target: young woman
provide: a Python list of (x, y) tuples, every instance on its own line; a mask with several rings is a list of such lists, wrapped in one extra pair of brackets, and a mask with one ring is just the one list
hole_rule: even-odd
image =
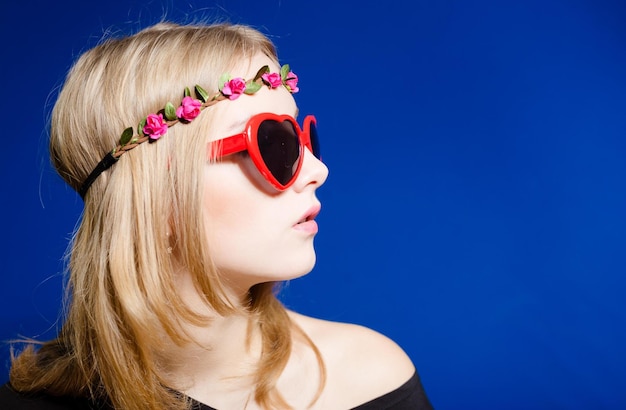
[(60, 175), (82, 195), (86, 208), (73, 241), (69, 271), (69, 299), (65, 322), (57, 338), (38, 347), (26, 347), (13, 361), (9, 383), (0, 389), (0, 407), (10, 409), (288, 409), (431, 409), (411, 360), (393, 341), (371, 330), (354, 325), (329, 322), (287, 311), (275, 297), (275, 284), (309, 273), (316, 259), (312, 241), (318, 229), (314, 219), (321, 209), (315, 193), (329, 174), (317, 151), (316, 119), (309, 115), (297, 124), (298, 109), (292, 94), (298, 91), (297, 77), (287, 65), (279, 66), (274, 47), (266, 37), (249, 27), (232, 25), (184, 26), (162, 23), (125, 38), (109, 40), (82, 55), (71, 70), (53, 110), (50, 147), (52, 160)]

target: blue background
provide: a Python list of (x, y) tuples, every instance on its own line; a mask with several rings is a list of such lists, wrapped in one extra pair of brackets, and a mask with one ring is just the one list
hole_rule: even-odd
[[(626, 4), (621, 1), (354, 1), (156, 1), (58, 2), (23, 0), (4, 4), (0, 19), (2, 46), (1, 80), (3, 213), (0, 253), (0, 341), (21, 335), (46, 339), (54, 336), (62, 297), (62, 255), (81, 212), (82, 202), (54, 173), (48, 164), (46, 123), (58, 88), (73, 60), (109, 31), (131, 32), (166, 17), (179, 21), (207, 17), (255, 26), (275, 40), (282, 61), (289, 62), (301, 79), (297, 99), (302, 113), (315, 113), (321, 125), (324, 157), (332, 173), (319, 195), (323, 203), (317, 246), (319, 263), (310, 275), (287, 284), (282, 296), (289, 307), (317, 317), (365, 324), (394, 338), (414, 360), (433, 404), (440, 409), (626, 409), (626, 64)], [(0, 382), (7, 380), (9, 347), (0, 348)]]

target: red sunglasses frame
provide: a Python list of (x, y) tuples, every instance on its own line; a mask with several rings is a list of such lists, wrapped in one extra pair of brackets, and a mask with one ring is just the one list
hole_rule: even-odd
[[(305, 154), (304, 149), (306, 147), (313, 153), (310, 132), (311, 126), (317, 127), (317, 123), (316, 119), (313, 115), (309, 115), (304, 118), (302, 129), (295, 118), (289, 115), (280, 115), (272, 113), (261, 113), (251, 117), (246, 124), (244, 132), (211, 142), (209, 146), (211, 157), (213, 160), (240, 152), (247, 151), (256, 167), (267, 181), (279, 191), (283, 191), (290, 187), (296, 180), (300, 172)], [(292, 124), (296, 132), (299, 143), (299, 155), (296, 168), (289, 182), (283, 184), (277, 180), (271, 172), (263, 159), (258, 147), (258, 136), (257, 132), (263, 121), (274, 121), (281, 123), (286, 121)]]

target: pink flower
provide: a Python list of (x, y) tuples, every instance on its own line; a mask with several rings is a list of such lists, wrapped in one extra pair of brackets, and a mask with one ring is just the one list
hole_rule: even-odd
[(262, 77), (263, 81), (269, 85), (272, 89), (276, 88), (282, 84), (282, 82), (281, 77), (279, 73), (266, 73), (262, 75)]
[(180, 106), (176, 110), (176, 116), (181, 119), (188, 121), (195, 119), (200, 113), (201, 101), (192, 98), (187, 96), (183, 98)]
[(296, 93), (300, 90), (297, 86), (298, 82), (298, 77), (294, 72), (290, 71), (287, 76), (285, 83), (286, 88), (292, 93)]
[(167, 133), (168, 125), (164, 122), (162, 114), (149, 114), (146, 119), (146, 123), (143, 129), (143, 133), (153, 140), (157, 140), (162, 136)]
[(227, 97), (231, 100), (235, 100), (244, 92), (246, 87), (245, 82), (242, 78), (233, 78), (225, 83), (221, 91), (222, 94)]

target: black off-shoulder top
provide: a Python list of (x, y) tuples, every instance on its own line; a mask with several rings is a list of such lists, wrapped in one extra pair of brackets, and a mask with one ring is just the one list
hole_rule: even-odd
[[(25, 394), (17, 392), (11, 388), (9, 384), (5, 384), (0, 389), (0, 409), (13, 410), (112, 410), (106, 402), (94, 402), (85, 398), (63, 397), (56, 397), (44, 393), (38, 394)], [(417, 372), (405, 384), (388, 393), (356, 407), (350, 410), (429, 410), (433, 409), (424, 391)], [(192, 410), (218, 410), (199, 402), (192, 401)]]

